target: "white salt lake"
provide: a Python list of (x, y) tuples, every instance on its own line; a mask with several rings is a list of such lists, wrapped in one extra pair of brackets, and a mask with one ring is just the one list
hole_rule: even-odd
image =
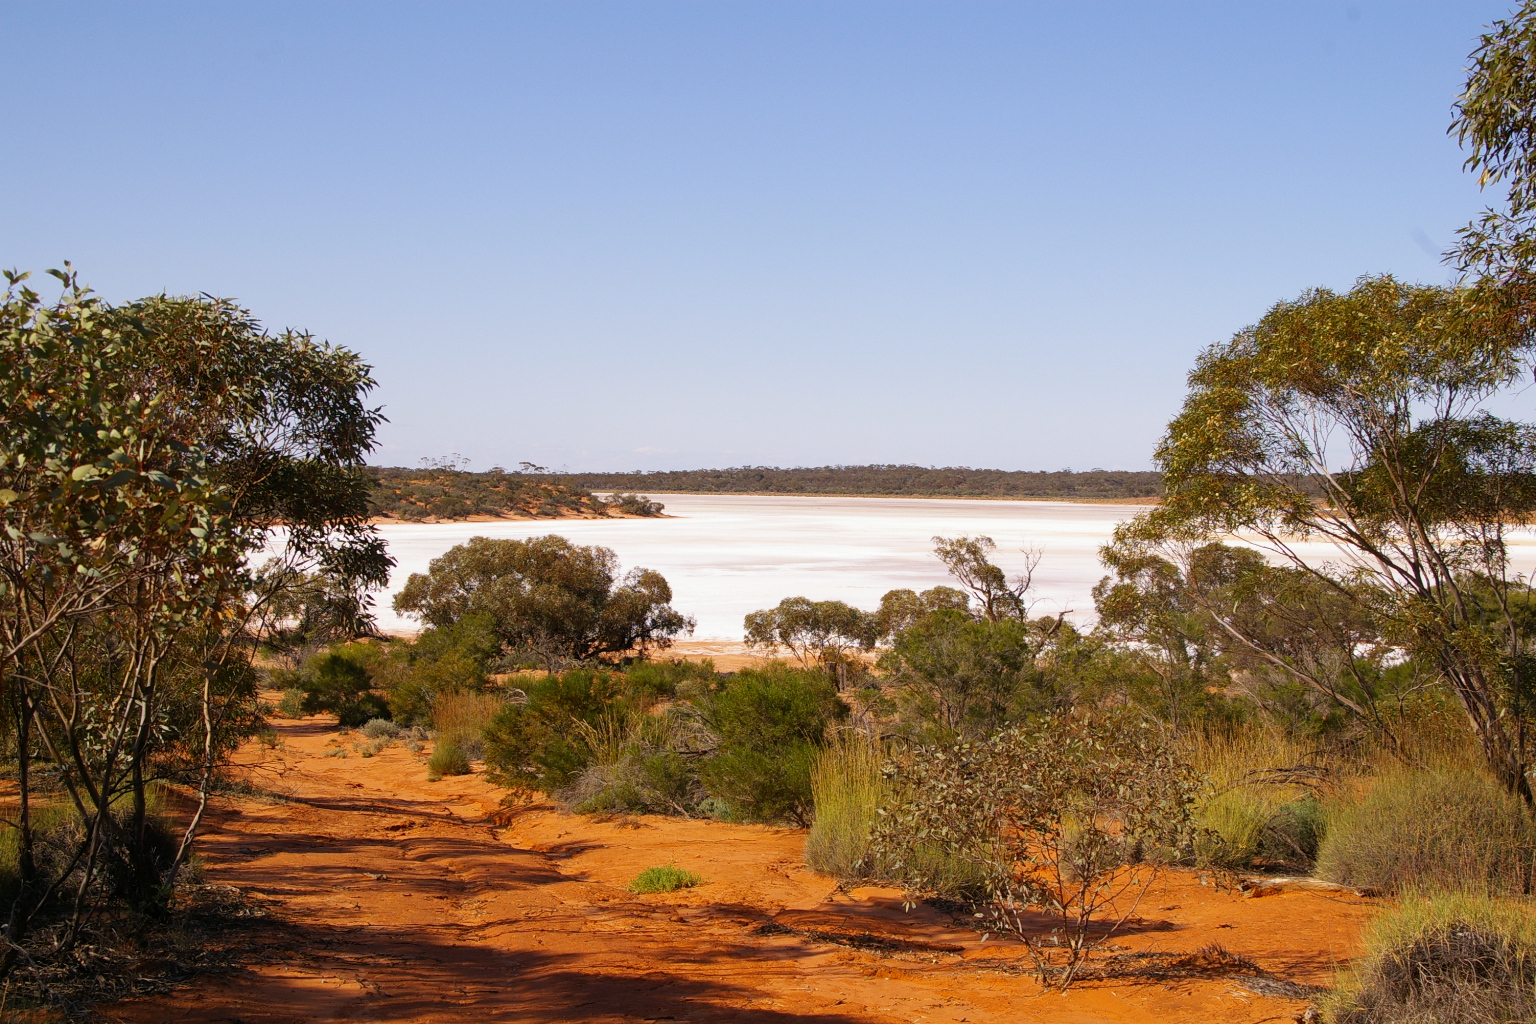
[[(525, 520), (470, 523), (384, 525), (379, 528), (398, 564), (377, 604), (379, 626), (386, 631), (414, 631), (419, 624), (394, 614), (390, 601), (412, 572), (426, 572), (432, 559), (474, 536), (521, 539), (556, 533), (580, 544), (612, 548), (626, 569), (644, 567), (663, 573), (674, 591), (674, 608), (697, 619), (694, 639), (741, 641), (744, 615), (790, 596), (839, 600), (871, 610), (887, 590), (904, 587), (923, 589), (950, 581), (932, 551), (933, 536), (986, 535), (997, 541), (996, 563), (1011, 573), (1022, 570), (1029, 547), (1042, 553), (1033, 581), (1034, 615), (1066, 613), (1081, 624), (1094, 620), (1091, 589), (1105, 574), (1097, 553), (1119, 523), (1141, 511), (1135, 506), (1032, 501), (659, 494), (668, 519)], [(1536, 538), (1519, 536), (1511, 549), (1516, 570), (1529, 573), (1536, 564)], [(1338, 553), (1323, 545), (1304, 545), (1308, 560), (1338, 560)]]

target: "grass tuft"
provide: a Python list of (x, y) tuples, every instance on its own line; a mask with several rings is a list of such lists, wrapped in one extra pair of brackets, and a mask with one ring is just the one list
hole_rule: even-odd
[(472, 760), (483, 756), (485, 729), (503, 705), (502, 699), (495, 694), (481, 693), (445, 693), (438, 696), (432, 705), (432, 723), (439, 746), (446, 744), (456, 747)]
[(661, 893), (670, 892), (699, 885), (704, 881), (699, 874), (671, 865), (649, 867), (641, 872), (629, 885), (630, 891), (638, 894)]
[(1530, 892), (1536, 860), (1536, 829), (1519, 798), (1507, 793), (1484, 774), (1473, 771), (1413, 771), (1400, 769), (1379, 776), (1363, 794), (1336, 803), (1328, 809), (1326, 831), (1318, 853), (1317, 875), (1333, 881), (1390, 892), (1414, 889), (1429, 889), (1499, 895), (1518, 895)]
[(447, 776), (460, 776), (470, 774), (471, 770), (469, 760), (464, 751), (455, 742), (439, 740), (428, 762), (428, 771), (430, 776), (440, 777)]
[(885, 792), (881, 771), (884, 755), (879, 742), (849, 731), (818, 755), (811, 769), (811, 783), (814, 805), (814, 819), (805, 843), (805, 863), (816, 871), (842, 879), (866, 878), (870, 870), (867, 860), (870, 833)]
[(1411, 895), (1373, 920), (1364, 934), (1364, 951), (1324, 1005), (1325, 1018), (1334, 1024), (1499, 1024), (1536, 1019), (1536, 915), (1528, 902), (1461, 894)]

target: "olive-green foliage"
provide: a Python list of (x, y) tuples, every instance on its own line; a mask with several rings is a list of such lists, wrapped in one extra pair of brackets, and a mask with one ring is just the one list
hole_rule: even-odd
[(698, 874), (680, 868), (675, 865), (653, 866), (644, 870), (629, 884), (630, 891), (639, 894), (664, 893), (692, 887), (702, 884), (703, 880)]
[(749, 646), (772, 652), (781, 647), (788, 648), (805, 668), (814, 663), (825, 666), (844, 660), (852, 650), (871, 650), (879, 637), (879, 627), (876, 617), (838, 600), (813, 601), (803, 597), (790, 597), (782, 600), (778, 606), (749, 613), (744, 619), (744, 633)]
[(1028, 625), (1018, 620), (987, 621), (954, 609), (940, 609), (924, 616), (899, 633), (880, 663), (899, 692), (905, 720), (920, 732), (936, 731), (943, 736), (983, 736), (1000, 729), (1007, 721), (1009, 708), (1034, 665)]
[(643, 495), (632, 493), (615, 493), (605, 504), (605, 511), (616, 512), (631, 516), (652, 517), (662, 515), (665, 506), (661, 503), (653, 501)]
[(1494, 21), (1473, 52), (1465, 89), (1455, 104), (1456, 117), (1451, 129), (1468, 152), (1466, 169), (1480, 174), (1479, 185), (1501, 185), (1506, 196), (1502, 209), (1491, 208), (1459, 232), (1458, 268), (1497, 281), (1514, 291), (1528, 289), (1536, 262), (1536, 147), (1532, 143), (1530, 110), (1536, 109), (1536, 59), (1536, 7), (1527, 1), (1512, 16)]
[(807, 824), (813, 805), (810, 772), (816, 752), (826, 741), (828, 727), (847, 715), (847, 707), (837, 697), (835, 687), (827, 674), (774, 666), (766, 669), (745, 671), (728, 678), (723, 687), (709, 698), (703, 716), (719, 739), (719, 747), (701, 768), (701, 780), (710, 794), (725, 803), (734, 817), (751, 821), (794, 821)]
[(594, 670), (576, 670), (544, 678), (526, 687), (526, 702), (504, 705), (485, 729), (485, 758), (489, 775), (496, 783), (515, 789), (554, 794), (572, 783), (589, 764), (593, 756), (591, 737), (576, 725), (597, 726), (608, 713), (627, 714), (626, 689), (620, 673)]
[(389, 655), (373, 668), (376, 681), (385, 690), (393, 719), (404, 724), (425, 726), (432, 724), (435, 704), (442, 695), (482, 692), (488, 685), (487, 671), (500, 650), (489, 617), (483, 614), (470, 614), (445, 626), (426, 628), (412, 644), (393, 644)]
[(1356, 958), (1323, 1005), (1324, 1018), (1332, 1024), (1504, 1024), (1536, 1020), (1536, 917), (1529, 903), (1462, 894), (1411, 895), (1374, 917), (1364, 930), (1362, 955)]
[(438, 743), (428, 761), (429, 774), (435, 776), (457, 776), (470, 774), (471, 770), (469, 759), (464, 751), (452, 739)]
[(282, 692), (281, 698), (276, 708), (276, 713), (283, 718), (294, 719), (304, 717), (305, 713), (303, 707), (305, 695), (302, 689), (295, 687), (287, 687)]
[(716, 682), (717, 674), (713, 660), (707, 659), (696, 662), (673, 659), (666, 661), (643, 661), (626, 667), (625, 674), (629, 693), (636, 699), (641, 701), (675, 697), (692, 687), (707, 686)]
[(1479, 771), (1396, 771), (1376, 777), (1362, 796), (1340, 800), (1327, 809), (1326, 832), (1318, 852), (1317, 873), (1321, 877), (1348, 884), (1394, 892), (1416, 887), (1499, 895), (1530, 893), (1536, 869), (1536, 828), (1521, 801)]
[(1162, 493), (1160, 473), (1141, 471), (1011, 471), (957, 467), (938, 468), (910, 465), (870, 465), (801, 468), (743, 467), (720, 469), (619, 473), (541, 474), (539, 479), (561, 482), (575, 487), (601, 491), (633, 490), (686, 493), (752, 493), (975, 497), (1061, 497), (1087, 499), (1152, 497)]
[[(557, 482), (537, 480), (523, 473), (510, 473), (497, 469), (477, 474), (440, 462), (416, 469), (398, 467), (368, 468), (367, 473), (371, 481), (370, 508), (373, 514), (411, 521), (428, 519), (459, 520), (475, 515), (541, 518), (573, 513), (603, 514), (606, 504), (585, 490)], [(625, 510), (628, 515), (653, 515), (659, 512)]]
[(617, 557), (607, 547), (575, 545), (558, 534), (524, 540), (475, 537), (432, 560), (428, 573), (413, 573), (394, 600), (395, 609), (442, 629), (475, 614), (485, 615), (499, 643), (508, 651), (541, 656), (552, 667), (572, 661), (587, 662), (602, 654), (620, 654), (638, 649), (668, 646), (676, 636), (691, 631), (694, 622), (671, 607), (672, 589), (658, 572), (637, 568), (621, 577)]
[[(1520, 652), (1530, 649), (1530, 637), (1514, 620), (1483, 614), (1477, 593), (1520, 596), (1530, 585), (1511, 571), (1506, 531), (1536, 514), (1536, 424), (1500, 419), (1490, 411), (1527, 378), (1536, 340), (1527, 299), (1499, 288), (1413, 285), (1383, 276), (1361, 278), (1348, 293), (1319, 288), (1272, 307), (1257, 323), (1203, 353), (1189, 378), (1190, 391), (1156, 452), (1168, 492), (1162, 505), (1117, 528), (1114, 546), (1121, 557), (1155, 555), (1176, 559), (1198, 542), (1245, 531), (1288, 564), (1255, 572), (1264, 591), (1284, 598), (1237, 606), (1223, 626), (1270, 661), (1371, 727), (1380, 715), (1365, 693), (1344, 693), (1336, 685), (1360, 650), (1406, 654), (1427, 664), (1457, 693), (1497, 780), (1534, 806), (1526, 754), (1536, 668)], [(1325, 536), (1349, 554), (1329, 566), (1307, 566), (1292, 541), (1301, 536)]]
[[(1088, 952), (1114, 930), (1094, 929), (1094, 920), (1111, 907), (1126, 906), (1149, 886), (1158, 861), (1185, 853), (1193, 836), (1192, 806), (1199, 790), (1195, 774), (1164, 741), (1157, 727), (1127, 715), (1077, 714), (1012, 728), (984, 741), (911, 748), (893, 767), (892, 781), (902, 789), (873, 832), (871, 851), (906, 877), (908, 885), (921, 892), (930, 888), (906, 860), (912, 851), (927, 848), (971, 862), (981, 872), (986, 894), (982, 911), (993, 927), (1021, 938), (1042, 979), (1068, 985)], [(1024, 910), (1031, 907), (1051, 918), (1059, 945), (1040, 942), (1040, 920)]]
[(304, 714), (331, 713), (337, 716), (339, 724), (345, 727), (361, 726), (373, 718), (389, 718), (389, 708), (382, 697), (373, 692), (371, 673), (350, 650), (343, 649), (319, 655), (306, 665), (295, 681), (305, 694), (301, 707)]

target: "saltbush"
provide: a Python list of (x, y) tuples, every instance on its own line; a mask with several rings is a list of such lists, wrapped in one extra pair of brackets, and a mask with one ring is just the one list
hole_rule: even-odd
[(371, 740), (392, 739), (398, 737), (401, 731), (400, 726), (394, 722), (384, 718), (374, 718), (364, 724), (361, 731)]
[(1478, 771), (1398, 771), (1379, 776), (1361, 796), (1338, 800), (1328, 808), (1326, 831), (1319, 848), (1316, 869), (1320, 877), (1351, 885), (1391, 892), (1423, 887), (1497, 895), (1530, 893), (1536, 861), (1536, 829), (1521, 801)]

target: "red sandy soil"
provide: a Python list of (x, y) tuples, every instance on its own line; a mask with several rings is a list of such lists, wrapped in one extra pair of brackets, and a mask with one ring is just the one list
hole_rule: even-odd
[[(1066, 994), (1042, 993), (1027, 973), (1021, 947), (983, 938), (949, 915), (922, 904), (905, 911), (898, 892), (871, 888), (846, 892), (803, 865), (803, 831), (649, 816), (601, 821), (540, 805), (511, 812), (500, 807), (503, 793), (477, 775), (429, 782), (424, 758), (396, 745), (371, 758), (322, 756), (326, 750), (353, 743), (321, 719), (276, 723), (281, 742), (275, 751), (253, 746), (242, 752), (254, 783), (275, 795), (221, 799), (212, 810), (201, 846), (208, 883), (236, 886), (269, 912), (268, 923), (252, 930), (252, 967), (229, 976), (206, 977), (172, 994), (104, 1007), (105, 1019), (128, 1022), (217, 1021), (265, 1024), (302, 1021), (447, 1022), (683, 1021), (776, 1024), (787, 1022), (1053, 1022), (1289, 1022), (1306, 1009), (1306, 1000), (1259, 995), (1231, 971), (1170, 980), (1139, 978), (1080, 982)], [(1141, 904), (1141, 918), (1111, 940), (1124, 950), (1195, 951), (1214, 943), (1250, 959), (1273, 977), (1308, 985), (1328, 985), (1375, 905), (1353, 896), (1301, 891), (1250, 899), (1205, 885), (1191, 872), (1165, 874)], [(625, 886), (641, 869), (670, 862), (701, 874), (705, 884), (672, 894), (632, 895)]]

